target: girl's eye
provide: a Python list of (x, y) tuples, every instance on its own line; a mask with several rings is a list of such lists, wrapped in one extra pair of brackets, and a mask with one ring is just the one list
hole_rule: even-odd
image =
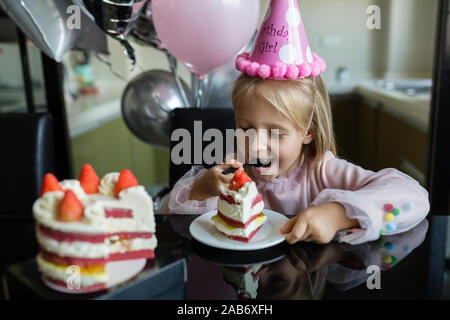
[(281, 133), (277, 132), (279, 133), (274, 132), (270, 132), (270, 134), (272, 137), (279, 138), (286, 136), (286, 134)]

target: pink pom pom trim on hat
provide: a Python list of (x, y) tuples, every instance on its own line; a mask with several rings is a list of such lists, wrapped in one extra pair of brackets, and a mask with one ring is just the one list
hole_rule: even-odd
[(271, 75), (271, 67), (265, 64), (264, 64), (262, 65), (261, 65), (258, 71), (258, 76), (264, 79), (269, 78)]
[(249, 64), (246, 70), (246, 73), (251, 76), (254, 77), (258, 75), (258, 72), (260, 67), (259, 63), (255, 62), (253, 62)]
[(269, 78), (272, 79), (294, 79), (303, 78), (311, 76), (315, 77), (325, 71), (326, 67), (325, 61), (315, 53), (312, 54), (313, 62), (305, 62), (299, 65), (291, 64), (287, 64), (280, 61), (276, 62), (274, 66), (269, 66), (265, 64), (260, 64), (249, 59), (250, 57), (248, 52), (245, 52), (238, 55), (236, 59), (236, 69), (241, 72), (253, 77), (259, 77), (265, 79)]

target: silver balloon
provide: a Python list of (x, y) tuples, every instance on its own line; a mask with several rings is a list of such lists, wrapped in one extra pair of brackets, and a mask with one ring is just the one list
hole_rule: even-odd
[(136, 22), (130, 34), (137, 42), (152, 46), (154, 48), (159, 50), (166, 51), (166, 49), (158, 35), (155, 28), (152, 17), (151, 0), (149, 0), (146, 4)]
[(73, 0), (74, 3), (86, 9), (90, 15), (105, 32), (114, 37), (124, 37), (128, 35), (132, 28), (135, 21), (136, 21), (145, 5), (148, 0)]
[[(95, 38), (95, 35), (103, 34), (101, 30), (80, 11), (68, 11), (69, 7), (74, 5), (71, 0), (42, 0), (38, 1), (32, 0), (0, 0), (0, 3), (4, 10), (13, 20), (26, 36), (29, 39), (42, 51), (47, 55), (57, 61), (60, 62), (65, 53), (80, 43), (80, 47), (86, 48), (87, 43), (81, 44), (80, 42), (86, 33)], [(79, 24), (78, 29), (76, 24), (69, 28), (71, 15), (77, 15), (79, 12)]]
[(241, 73), (236, 70), (234, 60), (218, 68), (206, 76), (204, 86), (205, 90), (204, 95), (204, 104), (205, 108), (211, 107), (214, 108), (231, 108), (233, 107), (231, 99), (232, 94), (232, 90), (235, 80), (239, 77)]
[(136, 21), (139, 17), (148, 0), (73, 0), (73, 2), (83, 8), (83, 9), (96, 23), (104, 32), (120, 41), (124, 49), (125, 53), (132, 61), (134, 65), (136, 61), (135, 51), (125, 38), (130, 33), (134, 26)]
[[(160, 70), (151, 70), (143, 73), (134, 78), (127, 86), (122, 97), (122, 115), (130, 131), (142, 140), (152, 145), (164, 148), (169, 148), (170, 139), (169, 134), (169, 112), (177, 108), (187, 107), (183, 102), (176, 80), (172, 73)], [(195, 101), (187, 85), (180, 79), (190, 105)]]

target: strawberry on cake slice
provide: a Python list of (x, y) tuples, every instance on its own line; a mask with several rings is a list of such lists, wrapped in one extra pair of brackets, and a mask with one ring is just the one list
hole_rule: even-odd
[(124, 170), (119, 173), (108, 173), (101, 180), (90, 165), (86, 164), (78, 180), (66, 180), (59, 182), (53, 174), (45, 175), (39, 198), (35, 202), (33, 206), (33, 214), (36, 221), (36, 235), (40, 248), (40, 252), (37, 258), (38, 265), (45, 278), (53, 283), (65, 285), (65, 281), (69, 275), (65, 270), (70, 266), (76, 265), (80, 268), (81, 284), (82, 289), (99, 288), (106, 286), (108, 278), (106, 271), (106, 263), (113, 261), (147, 258), (153, 258), (157, 242), (155, 235), (155, 225), (152, 199), (145, 190), (143, 186), (138, 185), (137, 179), (130, 170)]
[(248, 176), (244, 170), (237, 170), (229, 186), (221, 186), (220, 195), (218, 201), (218, 214), (212, 217), (216, 227), (219, 231), (231, 239), (245, 242), (249, 242), (266, 221), (267, 217), (262, 212), (264, 205), (261, 194), (258, 191), (256, 185)]

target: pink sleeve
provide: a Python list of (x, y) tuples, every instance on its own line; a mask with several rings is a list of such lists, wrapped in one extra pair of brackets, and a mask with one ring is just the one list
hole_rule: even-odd
[(193, 166), (175, 185), (169, 195), (169, 199), (168, 203), (169, 213), (184, 214), (202, 214), (216, 209), (218, 197), (214, 197), (201, 201), (189, 200), (189, 196), (193, 185), (196, 180), (206, 173), (207, 170), (201, 166)]
[[(395, 169), (384, 169), (378, 172), (369, 171), (344, 160), (335, 157), (328, 152), (321, 164), (316, 170), (316, 179), (322, 181), (325, 188), (317, 196), (311, 205), (315, 205), (332, 202), (337, 202), (344, 206), (348, 217), (359, 221), (361, 228), (341, 231), (337, 232), (336, 239), (340, 242), (356, 244), (378, 239), (380, 235), (392, 235), (407, 231), (421, 222), (427, 215), (430, 207), (427, 192), (417, 181)], [(389, 205), (396, 209), (392, 210)]]

